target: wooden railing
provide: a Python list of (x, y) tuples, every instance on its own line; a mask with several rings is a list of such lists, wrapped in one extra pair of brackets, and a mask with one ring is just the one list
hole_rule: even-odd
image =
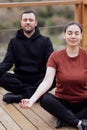
[(55, 1), (44, 1), (30, 2), (18, 2), (4, 3), (0, 3), (0, 8), (5, 8), (12, 7), (10, 8), (15, 7), (21, 7), (36, 6), (41, 6), (39, 7), (44, 6), (46, 6), (51, 5), (49, 6), (58, 5), (73, 5), (75, 6), (74, 17), (75, 21), (77, 21), (82, 25), (83, 31), (83, 32), (82, 47), (86, 49), (87, 49), (87, 0), (64, 0), (60, 1), (62, 0), (59, 0)]
[(78, 4), (82, 3), (81, 2), (81, 0), (61, 0), (63, 1), (59, 0), (57, 1), (44, 1), (30, 2), (18, 2), (4, 3), (0, 3), (0, 8), (14, 7), (18, 7), (31, 6), (42, 6), (55, 5), (61, 5), (59, 4), (64, 5), (70, 5), (75, 4), (73, 5)]

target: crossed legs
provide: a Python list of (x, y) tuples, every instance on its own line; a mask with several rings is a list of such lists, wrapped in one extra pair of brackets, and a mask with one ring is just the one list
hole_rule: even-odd
[[(75, 127), (77, 127), (79, 120), (83, 119), (87, 119), (87, 106), (86, 108), (87, 104), (87, 100), (86, 100), (80, 104), (81, 103), (77, 104), (71, 104), (66, 101), (56, 98), (55, 96), (49, 93), (47, 93), (40, 99), (40, 103), (43, 108), (50, 113), (66, 123), (67, 123), (72, 126)], [(83, 108), (79, 107), (78, 105), (82, 106)], [(83, 106), (82, 105), (83, 103)]]

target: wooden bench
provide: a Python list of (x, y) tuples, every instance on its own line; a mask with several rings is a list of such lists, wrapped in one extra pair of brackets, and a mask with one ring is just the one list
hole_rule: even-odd
[[(56, 118), (44, 110), (39, 104), (40, 103), (36, 103), (29, 109), (21, 109), (18, 104), (7, 104), (2, 101), (3, 95), (8, 92), (2, 88), (0, 88), (0, 130), (56, 130), (58, 129), (55, 129), (54, 125), (56, 120)], [(59, 128), (58, 130), (72, 130), (76, 130), (76, 129), (69, 127), (61, 127), (63, 128)]]

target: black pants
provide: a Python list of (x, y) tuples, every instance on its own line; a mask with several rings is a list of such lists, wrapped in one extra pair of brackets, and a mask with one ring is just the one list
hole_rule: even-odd
[[(0, 78), (0, 86), (7, 90), (8, 91), (9, 91), (15, 94), (22, 94), (23, 98), (30, 98), (36, 90), (39, 85), (42, 81), (44, 77), (44, 75), (39, 75), (41, 76), (33, 75), (35, 76), (30, 75), (30, 77), (28, 76), (24, 77), (26, 76), (22, 75), (24, 76), (20, 75), (21, 76), (14, 74), (10, 73), (7, 73), (3, 74)], [(54, 82), (51, 89), (55, 87), (55, 86)]]
[(49, 93), (45, 93), (47, 94), (44, 94), (40, 100), (40, 103), (43, 108), (50, 113), (58, 118), (72, 126), (76, 127), (80, 119), (87, 119), (87, 99), (82, 102), (78, 103), (70, 103), (62, 99), (57, 98), (53, 95)]

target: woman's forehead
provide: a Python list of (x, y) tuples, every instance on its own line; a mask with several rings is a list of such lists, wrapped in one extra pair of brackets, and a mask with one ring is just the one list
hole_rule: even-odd
[(76, 31), (81, 32), (81, 28), (80, 30), (79, 26), (75, 25), (71, 25), (67, 27), (66, 31), (70, 31), (75, 32)]

